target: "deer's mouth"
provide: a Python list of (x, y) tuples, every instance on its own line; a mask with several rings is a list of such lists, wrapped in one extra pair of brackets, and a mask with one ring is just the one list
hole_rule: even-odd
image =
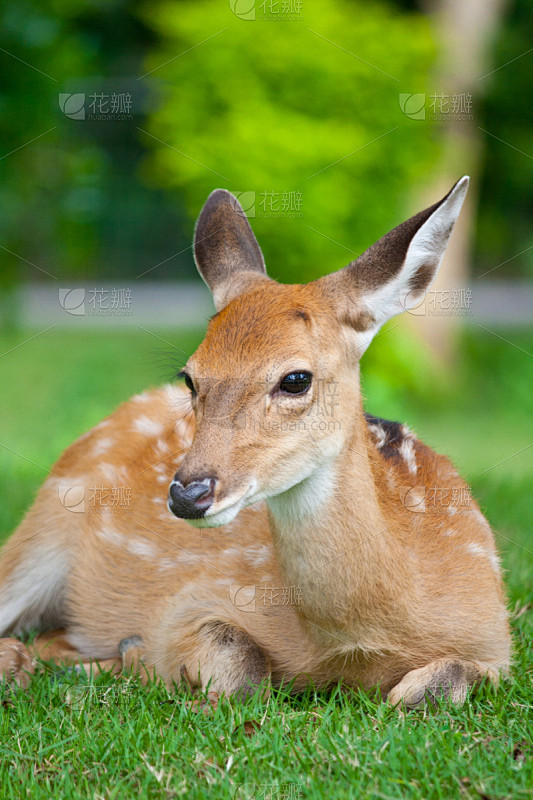
[(214, 502), (200, 515), (193, 517), (186, 517), (180, 513), (179, 509), (169, 500), (168, 507), (171, 512), (179, 518), (186, 519), (193, 527), (200, 528), (220, 527), (229, 523), (237, 516), (241, 509), (255, 502), (254, 497), (257, 490), (257, 485), (254, 479), (243, 493), (235, 493), (226, 497), (222, 497)]

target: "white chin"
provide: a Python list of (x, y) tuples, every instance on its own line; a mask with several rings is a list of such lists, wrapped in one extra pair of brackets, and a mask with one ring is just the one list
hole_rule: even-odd
[(241, 509), (243, 503), (239, 502), (218, 512), (207, 515), (203, 518), (186, 520), (187, 522), (196, 528), (211, 528), (220, 527), (233, 521)]

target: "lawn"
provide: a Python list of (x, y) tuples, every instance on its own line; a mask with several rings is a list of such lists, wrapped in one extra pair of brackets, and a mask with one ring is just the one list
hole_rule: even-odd
[[(167, 798), (176, 797), (359, 798), (524, 798), (533, 796), (533, 648), (530, 641), (533, 628), (533, 448), (532, 388), (533, 384), (533, 332), (497, 332), (502, 338), (473, 330), (463, 337), (461, 353), (453, 370), (429, 371), (426, 364), (413, 372), (389, 355), (385, 336), (377, 340), (363, 364), (366, 408), (374, 414), (407, 422), (429, 444), (451, 456), (469, 482), (495, 530), (505, 566), (515, 642), (514, 670), (496, 695), (486, 688), (459, 710), (444, 704), (434, 711), (401, 715), (371, 698), (344, 690), (291, 697), (285, 691), (274, 692), (266, 705), (254, 700), (242, 705), (223, 700), (217, 708), (197, 711), (185, 694), (171, 696), (161, 686), (142, 687), (133, 679), (93, 678), (43, 671), (26, 691), (0, 688), (0, 781), (2, 798)], [(0, 538), (5, 538), (18, 522), (52, 464), (65, 446), (134, 392), (171, 379), (199, 340), (201, 332), (155, 332), (83, 333), (52, 330), (27, 342), (37, 331), (0, 336), (3, 403), (0, 424), (0, 460), (3, 488), (0, 510)]]

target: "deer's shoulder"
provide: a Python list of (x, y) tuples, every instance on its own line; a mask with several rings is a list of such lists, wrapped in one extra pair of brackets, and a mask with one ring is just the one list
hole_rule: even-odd
[(433, 481), (439, 481), (441, 486), (464, 485), (454, 465), (449, 458), (438, 453), (419, 439), (416, 435), (406, 424), (381, 418), (365, 412), (365, 419), (370, 436), (377, 452), (384, 458), (388, 469), (409, 476), (414, 480), (418, 479), (425, 483)]

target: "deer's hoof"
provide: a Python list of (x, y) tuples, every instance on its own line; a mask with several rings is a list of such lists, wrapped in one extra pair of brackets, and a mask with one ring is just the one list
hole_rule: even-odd
[(16, 684), (26, 689), (30, 682), (35, 669), (35, 663), (26, 647), (19, 640), (12, 638), (0, 639), (0, 678), (7, 682)]

